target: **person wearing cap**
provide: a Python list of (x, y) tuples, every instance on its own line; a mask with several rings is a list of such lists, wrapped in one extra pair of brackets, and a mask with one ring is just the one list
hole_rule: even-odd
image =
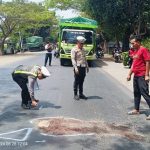
[[(75, 47), (71, 50), (71, 56), (72, 64), (74, 68), (74, 98), (75, 100), (84, 99), (86, 100), (87, 98), (83, 93), (83, 85), (86, 74), (86, 71), (89, 72), (89, 69), (88, 64), (86, 59), (85, 48), (84, 50), (83, 45), (86, 40), (83, 36), (78, 36), (77, 39), (77, 43)], [(78, 93), (78, 89), (79, 91), (79, 96)]]
[[(37, 78), (38, 79), (40, 80), (45, 78), (49, 76), (50, 76), (50, 74), (46, 67), (43, 66), (41, 67), (37, 65), (31, 66), (27, 66), (21, 65), (17, 67), (16, 67), (12, 73), (12, 77), (15, 82), (19, 85), (22, 90), (21, 92), (22, 104), (21, 103), (22, 108), (26, 109), (30, 109), (30, 107), (36, 107), (38, 103), (38, 100), (35, 99), (34, 94), (34, 87), (37, 82)], [(28, 87), (27, 85), (28, 82)]]

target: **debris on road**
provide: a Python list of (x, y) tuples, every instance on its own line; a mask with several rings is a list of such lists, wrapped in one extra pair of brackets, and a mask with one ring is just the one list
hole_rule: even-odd
[(37, 119), (33, 122), (37, 128), (41, 130), (43, 132), (49, 135), (69, 135), (88, 134), (95, 134), (99, 136), (122, 136), (132, 140), (144, 141), (144, 136), (133, 132), (131, 128), (127, 126), (120, 125), (114, 124), (109, 124), (105, 122), (101, 121), (87, 121), (70, 118), (58, 117), (52, 117), (54, 118), (49, 118)]

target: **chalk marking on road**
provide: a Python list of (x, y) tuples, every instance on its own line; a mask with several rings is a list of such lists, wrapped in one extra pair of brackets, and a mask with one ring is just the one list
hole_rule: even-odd
[[(13, 131), (5, 133), (1, 133), (0, 136), (1, 139), (7, 139), (17, 141), (25, 141), (28, 137), (32, 131), (34, 129), (30, 128), (24, 128), (22, 129)], [(15, 133), (25, 131), (23, 130), (27, 130), (27, 132), (23, 138), (22, 139), (18, 139), (14, 138), (5, 137), (2, 135), (7, 135)]]
[[(73, 134), (69, 135), (71, 134), (63, 135), (56, 135), (43, 133), (39, 133), (42, 135), (47, 136), (59, 137), (58, 136), (60, 137), (65, 136), (73, 136), (71, 137), (76, 136), (86, 136), (84, 135), (88, 136), (95, 135), (94, 133), (89, 133), (85, 134), (87, 133), (79, 134)], [(43, 117), (37, 118), (30, 120), (30, 123), (34, 124), (32, 123), (36, 120), (48, 119), (55, 118), (68, 118), (74, 120), (82, 121), (82, 120), (74, 118), (66, 117), (60, 116), (56, 116), (58, 117)]]
[(93, 133), (89, 133), (85, 134), (87, 133), (79, 134), (75, 134), (69, 135), (71, 134), (63, 135), (56, 135), (50, 134), (40, 133), (41, 135), (55, 137), (62, 137), (73, 136), (71, 137), (80, 136), (87, 136), (96, 135)]
[(68, 118), (74, 120), (82, 121), (82, 120), (74, 118), (68, 117), (64, 116), (66, 117), (62, 116), (58, 116), (56, 117), (41, 117), (30, 120), (30, 124), (31, 122), (33, 125), (34, 120), (40, 120), (45, 119), (58, 118)]
[(37, 143), (45, 143), (46, 141), (47, 140), (44, 140), (40, 141), (34, 141)]

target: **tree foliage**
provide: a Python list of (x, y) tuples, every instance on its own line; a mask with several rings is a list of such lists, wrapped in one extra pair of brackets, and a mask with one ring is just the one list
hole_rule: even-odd
[(2, 3), (0, 6), (0, 29), (1, 31), (0, 38), (2, 42), (1, 45), (1, 50), (3, 50), (3, 45), (7, 37), (11, 35), (12, 33), (20, 31), (23, 32), (26, 30), (31, 29), (35, 29), (35, 30), (45, 26), (50, 26), (57, 23), (56, 22), (55, 13), (51, 11), (45, 10), (45, 7), (42, 6), (35, 3), (26, 3), (23, 1), (16, 1), (12, 2)]
[[(123, 36), (125, 40), (127, 40), (128, 39), (131, 33), (138, 34), (143, 34), (146, 29), (148, 22), (150, 22), (150, 9), (149, 4), (150, 6), (150, 1), (148, 0), (115, 0), (117, 1), (111, 0), (85, 0), (85, 4), (83, 8), (82, 8), (87, 14), (95, 19), (99, 22), (101, 27), (105, 32), (109, 33), (110, 38), (116, 38), (116, 40), (120, 40)], [(128, 45), (128, 41), (125, 42), (124, 40), (126, 46)]]

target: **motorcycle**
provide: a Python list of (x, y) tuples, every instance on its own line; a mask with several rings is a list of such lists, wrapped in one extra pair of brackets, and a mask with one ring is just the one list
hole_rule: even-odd
[(120, 62), (121, 60), (121, 51), (117, 50), (115, 50), (114, 53), (114, 59), (116, 63)]
[(98, 59), (99, 58), (103, 58), (104, 56), (104, 51), (100, 48), (98, 48), (96, 52), (96, 58)]
[(57, 58), (59, 58), (59, 54), (60, 56), (59, 51), (55, 51), (54, 53), (54, 57)]

